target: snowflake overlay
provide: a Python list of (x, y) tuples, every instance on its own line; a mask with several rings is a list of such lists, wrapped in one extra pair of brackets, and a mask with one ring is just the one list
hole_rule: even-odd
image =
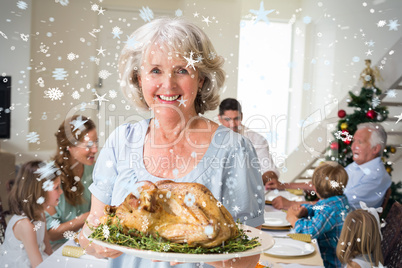
[(66, 239), (71, 240), (75, 240), (73, 239), (77, 238), (77, 234), (73, 231), (66, 231), (63, 233), (63, 237)]
[(60, 225), (60, 220), (56, 219), (53, 219), (50, 224), (51, 229), (55, 229), (54, 230), (58, 228)]
[(28, 138), (26, 140), (30, 143), (37, 143), (35, 142), (39, 141), (39, 134), (36, 133), (38, 132), (31, 132), (27, 134), (29, 135), (25, 136)]
[(60, 100), (61, 98), (64, 94), (59, 88), (49, 88), (49, 89), (44, 91), (45, 95), (45, 98), (49, 98), (53, 101), (56, 100)]

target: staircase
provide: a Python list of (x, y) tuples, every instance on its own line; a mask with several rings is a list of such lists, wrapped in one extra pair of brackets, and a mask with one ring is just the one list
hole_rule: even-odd
[[(402, 165), (402, 120), (396, 124), (397, 119), (396, 116), (402, 115), (402, 53), (395, 53), (391, 56), (387, 55), (387, 64), (381, 72), (384, 81), (377, 82), (377, 87), (381, 89), (383, 93), (380, 97), (381, 101), (380, 105), (388, 107), (389, 113), (387, 120), (381, 123), (388, 135), (387, 145), (391, 145), (397, 149), (396, 154), (390, 154), (388, 161)], [(327, 118), (332, 118), (331, 122), (327, 120), (322, 120), (318, 125), (314, 124), (315, 129), (303, 137), (303, 141), (288, 157), (286, 161), (286, 165), (291, 168), (281, 177), (285, 182), (300, 181), (304, 181), (310, 179), (314, 169), (320, 162), (325, 160), (324, 156), (327, 146), (321, 146), (318, 148), (313, 144), (317, 144), (316, 140), (322, 137), (322, 132), (327, 132), (327, 137), (332, 137), (332, 135), (328, 135), (327, 124), (334, 123), (334, 117), (339, 109), (344, 109), (347, 113), (351, 113), (354, 109), (347, 106), (347, 100), (350, 94), (347, 94), (338, 104), (331, 107), (325, 107), (324, 110), (332, 110), (324, 112), (328, 115), (332, 113), (332, 117), (327, 115)], [(399, 52), (402, 44), (402, 38), (390, 49)], [(386, 94), (389, 90), (394, 90), (397, 95), (393, 98)], [(351, 90), (355, 92), (360, 92), (361, 85), (357, 85)], [(393, 173), (393, 176), (401, 176), (402, 174), (397, 174)], [(372, 66), (378, 66), (381, 64), (377, 63)]]

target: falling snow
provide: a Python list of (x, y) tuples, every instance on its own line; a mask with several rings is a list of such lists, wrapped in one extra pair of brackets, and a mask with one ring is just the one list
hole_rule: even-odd
[(23, 10), (26, 10), (28, 8), (28, 4), (26, 2), (22, 1), (18, 1), (17, 3), (17, 7)]
[(396, 23), (399, 21), (397, 20), (389, 20), (389, 24), (386, 25), (389, 26), (389, 31), (394, 30), (392, 31), (396, 31), (398, 30), (398, 26), (400, 26), (400, 24)]
[(67, 6), (69, 4), (69, 0), (55, 0), (56, 4), (58, 2), (63, 6)]
[(52, 162), (47, 162), (41, 163), (39, 164), (39, 168), (33, 173), (35, 174), (39, 174), (40, 177), (38, 179), (39, 181), (45, 178), (49, 180), (54, 178), (56, 176), (55, 173), (57, 174), (60, 173), (59, 169), (55, 167), (54, 163), (56, 162), (54, 161), (50, 161)]
[(85, 129), (85, 126), (84, 125), (88, 120), (83, 121), (82, 118), (81, 114), (77, 119), (70, 122), (71, 125), (73, 125), (73, 130), (71, 131), (74, 131), (78, 129), (81, 130)]
[(378, 27), (384, 27), (386, 25), (386, 21), (384, 20), (380, 20), (377, 24)]
[(335, 181), (331, 181), (330, 184), (332, 188), (336, 188), (339, 187), (339, 183)]
[(74, 91), (71, 96), (72, 96), (72, 98), (76, 100), (80, 99), (81, 96), (78, 91)]
[(141, 7), (143, 8), (139, 10), (140, 12), (140, 17), (146, 22), (150, 22), (154, 17), (153, 11), (148, 7)]
[(39, 134), (36, 133), (38, 132), (31, 132), (27, 134), (29, 135), (25, 136), (28, 138), (26, 140), (30, 143), (37, 143), (35, 142), (39, 141)]
[(177, 17), (181, 17), (183, 15), (183, 11), (181, 9), (177, 9), (175, 12), (175, 14)]
[(49, 88), (49, 89), (44, 91), (45, 95), (45, 98), (49, 98), (53, 101), (56, 100), (60, 100), (64, 94), (63, 92), (58, 89), (60, 88)]
[(114, 90), (109, 90), (109, 96), (112, 100), (113, 99), (117, 97), (117, 92)]
[(337, 139), (341, 139), (343, 141), (347, 141), (345, 140), (351, 141), (353, 137), (353, 136), (345, 132), (343, 132), (339, 130), (340, 131), (338, 131), (334, 134)]
[(121, 31), (120, 27), (115, 26), (115, 28), (114, 26), (112, 30), (113, 38), (114, 39), (116, 38), (120, 39), (120, 34), (124, 33)]
[(60, 226), (60, 220), (56, 219), (53, 219), (50, 223), (50, 228), (55, 230), (56, 229)]
[(192, 68), (195, 70), (194, 64), (197, 63), (197, 62), (198, 61), (193, 59), (194, 52), (192, 50), (190, 53), (190, 57), (188, 58), (184, 56), (185, 60), (186, 58), (187, 63), (186, 68), (190, 66)]
[(67, 59), (71, 61), (72, 61), (78, 58), (79, 56), (71, 52), (67, 54)]
[(28, 41), (28, 39), (29, 35), (27, 34), (20, 34), (21, 39), (26, 42)]
[(53, 74), (52, 78), (53, 76), (55, 79), (56, 80), (63, 80), (68, 76), (67, 71), (64, 70), (64, 68), (54, 68), (56, 69), (52, 72)]
[(33, 230), (36, 232), (39, 230), (42, 225), (43, 224), (39, 221), (35, 223)]
[(42, 188), (46, 191), (52, 191), (54, 188), (54, 182), (51, 180), (47, 180), (43, 183)]
[(91, 10), (94, 11), (98, 11), (99, 10), (99, 6), (96, 4), (92, 4), (91, 6)]
[(190, 207), (194, 205), (195, 201), (195, 196), (193, 194), (189, 193), (187, 193), (184, 199), (184, 203), (185, 203), (187, 207)]
[(41, 197), (38, 198), (36, 202), (36, 203), (40, 205), (44, 203), (45, 199), (45, 198), (41, 196)]
[(213, 60), (216, 58), (217, 54), (214, 52), (210, 52), (208, 56), (208, 59)]
[(77, 234), (73, 231), (66, 231), (63, 233), (63, 237), (66, 239), (71, 240), (75, 240), (73, 239), (77, 238)]
[(100, 70), (98, 74), (100, 78), (105, 79), (107, 79), (111, 74), (109, 71), (105, 70)]
[(137, 48), (135, 47), (141, 43), (137, 41), (136, 42), (135, 35), (131, 36), (131, 37), (127, 35), (127, 41), (122, 42), (127, 44), (126, 46), (129, 48), (134, 48), (132, 49)]
[(269, 10), (265, 10), (264, 7), (264, 3), (262, 0), (260, 3), (260, 8), (261, 9), (257, 10), (250, 9), (250, 12), (257, 16), (257, 17), (254, 23), (255, 24), (259, 21), (263, 21), (267, 24), (269, 24), (270, 23), (267, 17), (267, 15), (276, 10), (273, 9)]
[(372, 104), (373, 108), (376, 108), (381, 102), (379, 98), (379, 96), (378, 98), (377, 96), (372, 99)]
[(105, 98), (106, 93), (101, 96), (99, 95), (95, 92), (94, 94), (95, 94), (97, 98), (92, 101), (98, 101), (99, 106), (101, 106), (103, 101), (110, 101)]

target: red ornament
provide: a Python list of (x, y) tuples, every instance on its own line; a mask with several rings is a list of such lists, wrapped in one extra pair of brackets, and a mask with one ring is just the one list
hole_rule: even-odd
[(345, 110), (339, 110), (338, 112), (338, 116), (339, 118), (343, 118), (347, 115), (346, 114)]
[(346, 139), (346, 140), (343, 142), (347, 145), (351, 144), (351, 140)]
[(366, 114), (367, 118), (372, 119), (374, 119), (376, 117), (377, 113), (373, 110), (369, 110)]
[(335, 141), (330, 144), (330, 148), (333, 150), (338, 150), (339, 148), (339, 143)]

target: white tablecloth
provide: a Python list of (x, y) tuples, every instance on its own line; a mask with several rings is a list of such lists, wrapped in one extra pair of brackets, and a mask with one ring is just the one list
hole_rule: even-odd
[(99, 259), (90, 255), (84, 255), (79, 258), (70, 257), (66, 257), (62, 255), (62, 250), (64, 246), (68, 245), (73, 246), (78, 246), (71, 240), (69, 240), (55, 251), (55, 252), (43, 261), (37, 268), (57, 268), (62, 267), (85, 268), (91, 267), (98, 268), (107, 268), (107, 259)]

